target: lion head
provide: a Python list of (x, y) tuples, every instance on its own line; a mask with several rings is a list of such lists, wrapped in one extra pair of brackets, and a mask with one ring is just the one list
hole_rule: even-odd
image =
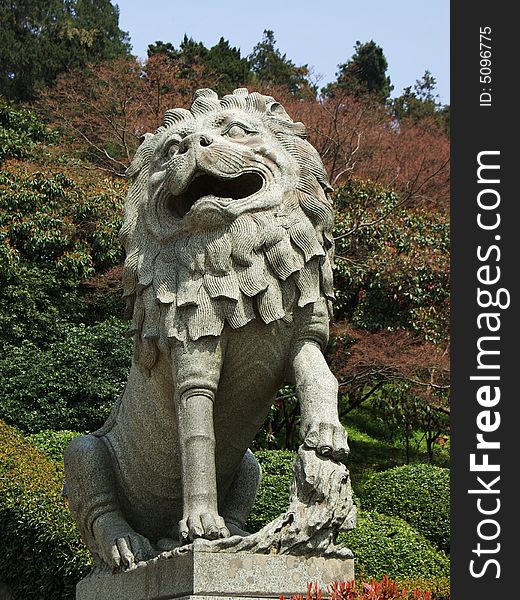
[(319, 155), (307, 141), (304, 125), (291, 119), (280, 104), (271, 97), (238, 89), (220, 99), (211, 89), (197, 90), (191, 110), (175, 109), (166, 111), (163, 125), (153, 134), (147, 134), (128, 170), (132, 181), (127, 198), (121, 236), (126, 252), (123, 280), (124, 290), (132, 317), (131, 334), (139, 334), (141, 340), (176, 338), (181, 341), (220, 334), (225, 324), (238, 329), (256, 317), (268, 323), (278, 319), (290, 320), (294, 309), (315, 301), (321, 296), (333, 298), (331, 262), (333, 247), (332, 233), (333, 208), (326, 194), (331, 188)]

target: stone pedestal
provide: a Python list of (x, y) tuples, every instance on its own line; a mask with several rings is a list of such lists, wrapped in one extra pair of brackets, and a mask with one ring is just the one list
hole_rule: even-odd
[(317, 582), (323, 589), (332, 581), (354, 579), (353, 559), (311, 558), (287, 555), (269, 555), (219, 552), (214, 553), (195, 550), (187, 553), (156, 561), (128, 572), (91, 574), (77, 584), (76, 600), (203, 600), (218, 599), (246, 600), (265, 598), (278, 599), (281, 593), (287, 598), (298, 593), (306, 594), (308, 582)]

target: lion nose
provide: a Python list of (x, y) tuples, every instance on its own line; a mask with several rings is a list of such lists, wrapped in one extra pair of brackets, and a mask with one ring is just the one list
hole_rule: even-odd
[(213, 142), (213, 138), (209, 135), (205, 133), (187, 135), (182, 141), (179, 147), (178, 152), (180, 154), (187, 152), (191, 148), (196, 148), (197, 145), (204, 147), (210, 146)]
[(199, 141), (200, 145), (205, 147), (211, 145), (213, 141), (213, 140), (209, 135), (205, 134), (201, 134), (200, 137)]

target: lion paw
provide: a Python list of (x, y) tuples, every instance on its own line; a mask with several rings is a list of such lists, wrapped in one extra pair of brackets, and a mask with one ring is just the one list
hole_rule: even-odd
[(93, 528), (97, 548), (96, 552), (104, 563), (113, 570), (130, 570), (136, 567), (138, 563), (152, 559), (159, 555), (158, 551), (154, 548), (146, 537), (135, 532), (121, 516), (114, 512), (102, 514), (94, 523)]
[(206, 511), (193, 511), (185, 518), (179, 522), (179, 535), (181, 543), (185, 544), (194, 541), (195, 539), (202, 538), (212, 540), (229, 537), (230, 533), (223, 519), (216, 512)]
[(158, 551), (154, 549), (148, 539), (141, 535), (136, 533), (130, 533), (114, 540), (103, 558), (107, 564), (111, 566), (113, 570), (119, 570), (128, 571), (137, 567), (138, 563), (152, 559), (159, 555)]
[(330, 456), (334, 461), (345, 463), (350, 451), (348, 444), (346, 431), (339, 421), (335, 422), (326, 422), (316, 421), (302, 427), (302, 437), (304, 445), (309, 448), (315, 449), (318, 454), (324, 456)]

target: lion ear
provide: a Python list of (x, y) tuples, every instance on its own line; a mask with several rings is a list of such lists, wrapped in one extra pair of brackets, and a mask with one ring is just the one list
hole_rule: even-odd
[(272, 102), (267, 105), (267, 111), (266, 109), (267, 114), (281, 118), (292, 122), (292, 120), (287, 113), (282, 105), (276, 101)]
[(132, 177), (139, 173), (144, 166), (149, 164), (154, 148), (152, 141), (155, 136), (150, 133), (144, 134), (142, 143), (138, 148), (132, 161), (125, 172), (125, 177)]

